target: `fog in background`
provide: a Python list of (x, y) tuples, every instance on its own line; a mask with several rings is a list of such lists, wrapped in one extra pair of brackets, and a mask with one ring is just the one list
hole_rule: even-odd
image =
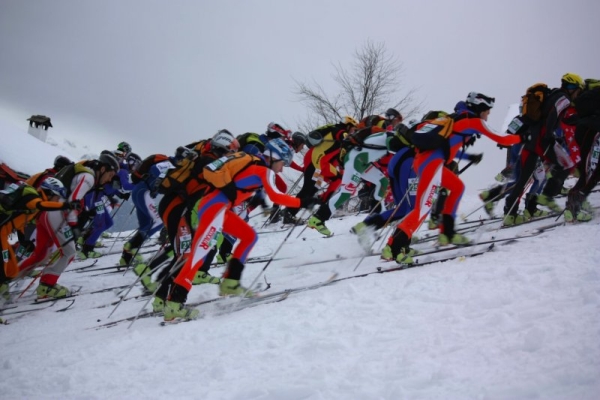
[[(54, 135), (110, 150), (125, 139), (141, 157), (157, 152), (171, 153), (177, 145), (208, 137), (223, 127), (237, 134), (249, 131), (263, 132), (271, 120), (294, 130), (307, 117), (307, 110), (294, 94), (295, 81), (320, 83), (326, 90), (334, 90), (333, 63), (348, 67), (356, 52), (368, 41), (384, 44), (388, 54), (404, 63), (403, 89), (417, 88), (417, 101), (423, 101), (423, 112), (432, 109), (450, 110), (473, 89), (497, 98), (489, 123), (499, 131), (510, 104), (517, 103), (526, 88), (539, 80), (556, 87), (565, 71), (598, 78), (599, 55), (594, 46), (600, 32), (596, 19), (600, 12), (600, 3), (592, 1), (452, 1), (283, 1), (127, 1), (83, 2), (71, 0), (39, 1), (1, 0), (0, 5), (0, 117), (24, 125), (31, 114), (44, 114), (52, 117)], [(492, 143), (478, 142), (473, 151), (486, 153), (475, 175), (470, 169), (465, 179), (490, 178), (502, 168), (504, 156)]]

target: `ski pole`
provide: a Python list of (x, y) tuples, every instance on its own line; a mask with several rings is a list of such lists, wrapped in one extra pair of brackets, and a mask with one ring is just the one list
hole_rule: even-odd
[[(148, 266), (146, 266), (146, 267), (142, 273), (136, 279), (127, 289), (127, 291), (122, 295), (120, 300), (119, 301), (115, 306), (107, 318), (110, 318), (133, 288), (144, 277), (147, 270), (148, 270)], [(149, 275), (151, 276), (162, 264), (157, 265), (155, 268), (151, 269)], [(162, 284), (162, 279), (161, 282)]]
[[(392, 213), (388, 218), (384, 225), (383, 225), (381, 229), (382, 231), (386, 230), (388, 226), (392, 220), (394, 216), (399, 209), (402, 204), (408, 197), (409, 190), (406, 190), (406, 191), (403, 197), (398, 204), (394, 209)], [(362, 262), (366, 256), (365, 254), (359, 261), (353, 270), (354, 272)], [(387, 233), (386, 235), (378, 236), (375, 240), (371, 246), (372, 248), (372, 245), (383, 237), (387, 236)]]
[[(39, 274), (35, 276), (26, 288), (21, 292), (17, 298), (18, 299), (22, 297), (37, 280), (39, 278), (40, 278), (48, 267), (53, 264), (62, 256), (61, 251), (60, 249), (59, 249), (55, 256), (52, 257), (49, 261), (42, 269)], [(62, 245), (61, 243), (60, 247), (61, 248), (68, 244), (69, 243), (74, 240), (74, 236), (65, 241)]]
[(143, 304), (138, 313), (127, 328), (128, 330), (136, 322), (139, 316), (149, 303), (150, 301), (156, 294), (167, 277), (172, 276), (183, 264), (187, 260), (182, 256), (186, 253), (182, 253), (166, 275), (162, 278), (156, 288), (150, 296), (148, 296), (148, 300)]
[[(242, 296), (242, 298), (246, 297), (246, 296), (250, 290), (256, 283), (263, 274), (264, 272), (273, 261), (276, 256), (286, 242), (289, 238), (294, 230), (296, 226), (295, 224), (290, 230), (290, 231), (285, 237), (266, 264), (248, 287)], [(307, 210), (305, 209), (300, 216), (304, 216)]]
[(471, 166), (474, 164), (474, 161), (471, 161), (461, 169), (459, 170), (457, 174), (459, 175), (461, 174)]
[[(296, 180), (292, 186), (287, 192), (286, 194), (291, 195), (291, 194), (295, 189), (303, 177), (303, 175), (299, 175), (301, 176)], [(265, 228), (269, 219), (273, 220), (281, 210), (280, 206), (274, 213), (271, 217), (266, 219), (261, 228)]]
[[(119, 238), (122, 231), (118, 232), (116, 239), (115, 237), (113, 241), (113, 242), (108, 252), (110, 254), (116, 242)], [(135, 208), (135, 204), (132, 208), (132, 209), (125, 221), (125, 225), (127, 225), (136, 207)], [(121, 208), (121, 206), (117, 208), (117, 210)], [(117, 213), (115, 212), (111, 218)], [(123, 204), (124, 200), (121, 204)]]
[[(510, 215), (512, 211), (523, 194), (524, 190), (523, 192), (521, 192), (519, 196), (517, 196), (515, 200), (511, 206), (508, 213), (505, 215)], [(536, 171), (536, 168), (534, 167), (532, 172), (527, 180), (527, 184), (525, 186), (532, 180)], [(538, 157), (538, 159), (543, 159), (543, 158), (549, 150), (550, 149), (550, 145), (548, 145), (545, 150), (542, 156), (543, 157)], [(536, 160), (536, 166), (537, 164), (537, 158)], [(533, 154), (535, 153), (531, 153), (529, 154)]]

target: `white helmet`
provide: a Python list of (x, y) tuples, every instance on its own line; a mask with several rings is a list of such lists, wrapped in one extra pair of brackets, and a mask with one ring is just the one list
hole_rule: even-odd
[(40, 184), (40, 189), (45, 191), (48, 195), (57, 195), (65, 200), (67, 196), (65, 188), (62, 182), (56, 178), (52, 177), (48, 177)]
[[(213, 149), (219, 149), (227, 151), (237, 150), (235, 147), (235, 143), (237, 142), (236, 138), (226, 129), (222, 129), (217, 132), (212, 138), (210, 142)], [(237, 146), (239, 147), (239, 143)]]

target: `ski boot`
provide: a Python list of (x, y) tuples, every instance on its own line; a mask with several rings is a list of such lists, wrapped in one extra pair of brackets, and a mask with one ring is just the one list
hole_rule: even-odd
[(217, 264), (224, 264), (228, 262), (232, 257), (231, 253), (226, 256), (224, 258), (223, 255), (219, 254), (218, 254), (216, 258), (217, 258)]
[(83, 245), (80, 252), (79, 250), (77, 253), (77, 258), (80, 260), (84, 260), (92, 258), (93, 259), (98, 258), (102, 256), (102, 254), (94, 250), (94, 246), (92, 245)]
[(371, 254), (371, 248), (375, 241), (374, 235), (375, 231), (374, 227), (363, 222), (360, 222), (351, 228), (351, 232), (357, 235), (358, 241), (360, 245), (367, 254)]
[(456, 233), (455, 228), (455, 220), (453, 216), (449, 214), (443, 214), (442, 217), (443, 233), (440, 234), (438, 238), (439, 244), (442, 246), (450, 244), (453, 244), (458, 246), (462, 246), (470, 244), (470, 240), (466, 236)]
[(162, 298), (158, 297), (155, 297), (152, 304), (152, 308), (154, 313), (160, 313), (164, 312), (165, 306), (165, 302)]
[(440, 246), (445, 246), (451, 244), (458, 246), (462, 246), (469, 245), (471, 242), (466, 236), (456, 233), (450, 238), (448, 235), (444, 234), (440, 234), (438, 237), (438, 241)]
[(138, 264), (143, 262), (142, 256), (137, 254), (140, 249), (132, 248), (130, 243), (125, 243), (123, 249), (122, 256), (119, 261), (119, 266), (128, 266), (132, 264)]
[(237, 296), (254, 297), (255, 293), (248, 289), (242, 286), (241, 285), (239, 280), (231, 279), (221, 279), (219, 294), (221, 296)]
[(484, 209), (490, 218), (494, 218), (494, 212), (495, 203), (494, 201), (490, 201), (490, 191), (485, 190), (487, 191), (484, 191), (479, 194), (479, 198), (484, 202)]
[(395, 259), (397, 264), (399, 264), (412, 265), (414, 262), (413, 258), (416, 254), (415, 250), (409, 247), (404, 247), (402, 248), (401, 248), (399, 253), (396, 257)]
[(522, 215), (516, 214), (514, 215), (510, 214), (505, 216), (503, 220), (503, 225), (506, 226), (514, 226), (519, 225), (524, 223), (525, 221), (524, 217)]
[(67, 297), (71, 295), (71, 291), (67, 287), (57, 284), (51, 286), (43, 283), (40, 283), (36, 290), (37, 297), (38, 299), (51, 298), (55, 298), (57, 299)]
[(172, 301), (166, 301), (164, 304), (164, 322), (183, 321), (188, 321), (193, 320), (198, 318), (199, 314), (199, 310), (193, 308), (185, 307), (183, 303), (180, 303)]
[(0, 298), (4, 299), (6, 301), (10, 301), (9, 286), (7, 282), (0, 284)]
[(279, 213), (282, 213), (283, 221), (284, 224), (298, 225), (302, 225), (303, 223), (304, 222), (290, 212), (289, 210), (285, 209)]
[(530, 220), (534, 218), (544, 217), (549, 215), (549, 211), (541, 210), (536, 208), (533, 212), (531, 212), (527, 209), (526, 208), (523, 212), (523, 216), (526, 220)]
[(548, 208), (553, 212), (558, 213), (562, 212), (562, 208), (556, 203), (553, 197), (544, 195), (545, 194), (539, 194), (541, 195), (537, 195), (537, 203), (544, 206)]
[(320, 233), (326, 237), (331, 237), (333, 234), (325, 225), (323, 221), (320, 220), (320, 219), (313, 215), (308, 221), (308, 227), (316, 230)]
[(386, 245), (382, 250), (380, 258), (387, 261), (390, 261), (394, 259), (391, 247), (390, 245)]
[(140, 263), (135, 266), (133, 270), (135, 274), (139, 277), (141, 277), (140, 281), (147, 292), (154, 293), (158, 286), (158, 282), (152, 282), (151, 274), (151, 270), (145, 263)]
[(564, 213), (564, 217), (565, 221), (571, 223), (576, 221), (579, 222), (587, 222), (593, 219), (593, 214), (591, 211), (591, 207), (581, 192), (577, 191), (571, 191), (568, 196), (566, 206)]
[(220, 278), (210, 275), (208, 272), (198, 271), (194, 278), (192, 282), (192, 285), (208, 284), (220, 284), (221, 282)]

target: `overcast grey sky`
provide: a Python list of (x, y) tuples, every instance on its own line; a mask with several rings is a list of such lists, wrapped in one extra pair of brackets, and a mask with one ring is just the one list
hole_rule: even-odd
[(110, 149), (124, 139), (143, 157), (153, 152), (171, 152), (178, 145), (212, 135), (219, 128), (229, 128), (235, 135), (248, 131), (263, 132), (271, 120), (293, 127), (305, 117), (306, 109), (293, 97), (294, 80), (318, 82), (332, 88), (333, 63), (346, 64), (367, 39), (385, 43), (387, 51), (404, 63), (404, 84), (415, 88), (426, 109), (450, 109), (470, 91), (479, 91), (498, 99), (489, 123), (499, 130), (509, 105), (518, 101), (525, 88), (540, 80), (556, 86), (564, 72), (574, 72), (586, 77), (600, 78), (600, 58), (598, 50), (600, 2), (596, 0), (474, 1), (282, 0), (158, 1), (0, 0), (0, 105), (4, 114), (23, 119), (35, 113), (48, 114), (61, 132), (77, 133)]

